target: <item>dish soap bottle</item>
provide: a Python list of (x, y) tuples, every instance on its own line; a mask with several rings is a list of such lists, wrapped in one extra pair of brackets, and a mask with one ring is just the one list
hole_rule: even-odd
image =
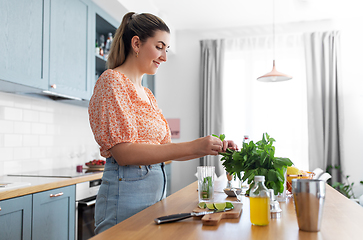
[(254, 179), (255, 184), (254, 185), (250, 192), (250, 220), (253, 225), (264, 226), (268, 225), (270, 221), (271, 217), (270, 212), (270, 195), (268, 190), (264, 184), (265, 178), (265, 176), (255, 176)]

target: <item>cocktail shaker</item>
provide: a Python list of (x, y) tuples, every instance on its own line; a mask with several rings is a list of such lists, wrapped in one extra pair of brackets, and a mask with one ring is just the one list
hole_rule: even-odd
[(313, 179), (292, 179), (292, 191), (294, 199), (295, 209), (299, 227), (300, 230), (304, 231), (315, 232), (320, 231), (321, 224), (324, 204), (326, 191), (326, 185), (325, 181), (321, 180)]

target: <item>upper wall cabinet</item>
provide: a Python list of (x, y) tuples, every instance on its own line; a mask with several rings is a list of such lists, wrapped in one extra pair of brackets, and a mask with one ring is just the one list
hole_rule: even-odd
[(47, 34), (49, 27), (46, 21), (42, 21), (49, 15), (46, 10), (49, 6), (49, 2), (41, 0), (0, 0), (0, 79), (16, 83), (43, 89), (47, 88), (48, 78), (48, 60), (49, 38)]
[(85, 99), (89, 98), (91, 86), (90, 81), (91, 72), (88, 53), (93, 50), (90, 47), (91, 30), (89, 28), (90, 24), (91, 12), (90, 7), (87, 1), (79, 0), (51, 0), (50, 9), (50, 37), (49, 86), (52, 92), (73, 96)]
[[(97, 77), (105, 68), (106, 61), (95, 55), (95, 41), (101, 33), (107, 37), (108, 32), (114, 33), (119, 23), (90, 0), (0, 0), (0, 90), (11, 92), (28, 92), (37, 93), (89, 100)], [(125, 14), (126, 12), (120, 12), (121, 15)]]

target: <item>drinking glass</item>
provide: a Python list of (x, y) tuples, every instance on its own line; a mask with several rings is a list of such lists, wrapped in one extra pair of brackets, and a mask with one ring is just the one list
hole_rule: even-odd
[(197, 167), (198, 185), (198, 190), (199, 202), (213, 202), (214, 196), (214, 183), (215, 167), (213, 166), (199, 166)]

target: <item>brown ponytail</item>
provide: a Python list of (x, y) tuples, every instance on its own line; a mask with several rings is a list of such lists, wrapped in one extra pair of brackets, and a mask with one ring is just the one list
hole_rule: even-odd
[(107, 67), (110, 69), (116, 68), (124, 63), (131, 50), (131, 40), (134, 36), (138, 36), (141, 42), (146, 42), (147, 39), (154, 36), (157, 30), (165, 31), (171, 33), (168, 27), (163, 21), (163, 20), (154, 15), (146, 13), (138, 14), (133, 13), (135, 12), (130, 12), (125, 14), (121, 23), (114, 36), (107, 61)]

